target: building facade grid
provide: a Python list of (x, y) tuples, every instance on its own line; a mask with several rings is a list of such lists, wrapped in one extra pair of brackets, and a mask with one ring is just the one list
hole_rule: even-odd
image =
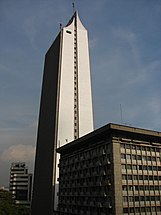
[(31, 200), (32, 179), (32, 174), (30, 173), (28, 173), (28, 168), (24, 162), (15, 162), (11, 164), (10, 173), (10, 177), (9, 190), (11, 193), (12, 197), (15, 201), (16, 204), (22, 204), (20, 205), (30, 206)]
[(70, 214), (107, 214), (111, 214), (112, 210), (111, 201), (111, 196), (109, 191), (111, 188), (111, 171), (110, 164), (111, 166), (110, 155), (110, 150), (109, 147), (111, 146), (105, 143), (102, 146), (98, 145), (93, 148), (88, 149), (84, 151), (81, 151), (69, 157), (62, 159), (59, 165), (60, 170), (59, 181), (60, 186), (59, 193), (59, 208), (60, 214), (64, 214), (64, 212)]
[(60, 186), (59, 193), (59, 215), (74, 214), (98, 214), (103, 215), (107, 214), (118, 215), (157, 215), (161, 214), (161, 133), (131, 127), (112, 124), (107, 125), (81, 138), (66, 145), (57, 150), (61, 155), (59, 167), (60, 172), (59, 179)]
[(122, 183), (123, 205), (123, 214), (160, 214), (161, 212), (161, 154), (161, 150), (160, 145), (153, 143), (142, 141), (137, 141), (125, 140), (121, 142), (120, 147), (121, 159), (122, 179)]

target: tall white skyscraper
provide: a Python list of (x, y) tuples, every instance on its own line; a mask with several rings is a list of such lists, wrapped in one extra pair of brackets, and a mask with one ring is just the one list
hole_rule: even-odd
[(90, 132), (93, 130), (93, 119), (92, 96), (91, 89), (90, 66), (89, 56), (88, 37), (87, 31), (80, 20), (76, 11), (66, 26), (60, 30), (60, 32), (52, 45), (46, 54), (45, 61), (43, 82), (41, 99), (39, 120), (37, 140), (37, 144), (35, 164), (34, 184), (33, 189), (32, 211), (32, 215), (42, 214), (51, 215), (53, 210), (56, 210), (57, 206), (58, 176), (59, 178), (58, 166), (59, 158), (56, 154), (56, 149), (61, 146)]

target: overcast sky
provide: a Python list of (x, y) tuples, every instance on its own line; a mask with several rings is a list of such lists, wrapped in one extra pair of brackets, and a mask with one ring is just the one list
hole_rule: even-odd
[[(132, 126), (161, 131), (161, 0), (76, 0), (76, 8), (79, 12), (80, 19), (88, 30), (89, 36), (93, 97), (95, 128), (100, 127), (110, 122), (119, 123), (123, 123)], [(45, 53), (52, 43), (59, 31), (59, 23), (65, 25), (73, 14), (72, 0), (0, 0), (0, 186), (8, 186), (8, 182), (10, 163), (14, 161), (26, 161), (32, 171), (34, 156), (34, 152), (36, 141), (37, 123), (39, 110), (40, 96)], [(120, 104), (122, 111), (122, 120), (121, 115)]]

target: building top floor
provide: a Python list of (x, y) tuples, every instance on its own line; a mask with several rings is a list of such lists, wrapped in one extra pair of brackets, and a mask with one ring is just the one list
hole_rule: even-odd
[(93, 131), (86, 135), (63, 146), (57, 149), (57, 152), (61, 154), (62, 156), (70, 153), (75, 151), (82, 150), (88, 147), (92, 147), (95, 144), (100, 144), (107, 141), (111, 140), (111, 141), (115, 139), (115, 141), (123, 140), (124, 141), (128, 143), (129, 142), (133, 142), (136, 144), (150, 144), (159, 147), (161, 147), (161, 132), (150, 130), (139, 128), (122, 125), (110, 123), (100, 128)]

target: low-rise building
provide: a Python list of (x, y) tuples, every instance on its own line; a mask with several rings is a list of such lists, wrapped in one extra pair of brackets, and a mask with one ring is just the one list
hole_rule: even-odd
[(88, 134), (72, 142), (57, 149), (57, 152), (60, 153), (59, 174), (59, 214), (62, 215), (70, 214), (89, 215), (105, 215), (109, 214), (114, 215), (126, 215), (133, 214), (137, 215), (144, 214), (150, 215), (155, 214), (161, 214), (161, 132), (158, 132), (115, 124), (109, 124)]

